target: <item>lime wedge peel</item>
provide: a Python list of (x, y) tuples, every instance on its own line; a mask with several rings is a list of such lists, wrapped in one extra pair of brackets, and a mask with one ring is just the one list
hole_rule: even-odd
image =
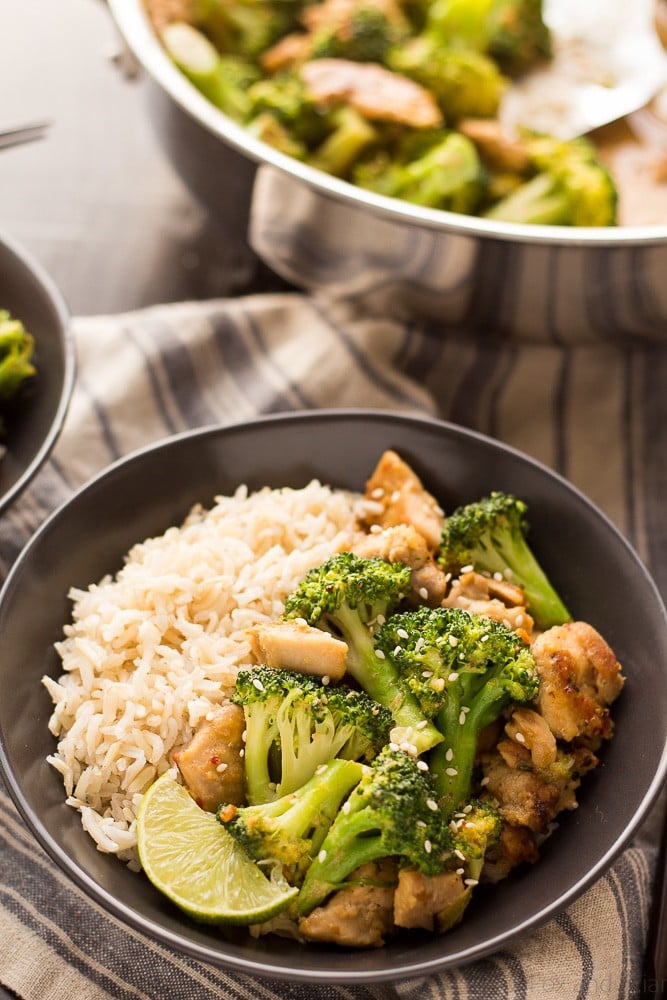
[(139, 855), (144, 871), (152, 883), (175, 904), (195, 919), (203, 922), (248, 925), (269, 920), (287, 907), (299, 890), (283, 880), (269, 879), (257, 864), (251, 860), (212, 814), (199, 808), (187, 791), (169, 772), (165, 772), (145, 793), (138, 812), (137, 825)]

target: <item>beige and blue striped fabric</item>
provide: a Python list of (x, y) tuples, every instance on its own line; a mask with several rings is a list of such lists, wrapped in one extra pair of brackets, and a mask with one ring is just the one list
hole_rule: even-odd
[[(500, 338), (481, 326), (473, 334), (427, 322), (409, 323), (379, 308), (379, 293), (334, 296), (325, 288), (158, 306), (131, 314), (74, 320), (79, 367), (78, 381), (64, 430), (49, 462), (0, 523), (0, 572), (4, 576), (20, 548), (48, 513), (107, 463), (150, 442), (191, 427), (242, 420), (261, 413), (338, 406), (390, 409), (435, 415), (491, 435), (525, 451), (568, 477), (597, 503), (627, 535), (653, 573), (663, 593), (667, 592), (667, 467), (667, 351), (654, 340)], [(274, 1000), (429, 1000), (523, 1000), (640, 997), (650, 898), (657, 853), (658, 809), (636, 840), (597, 883), (562, 914), (492, 957), (427, 979), (374, 985), (330, 986), (260, 980), (203, 965), (149, 941), (99, 909), (65, 879), (32, 839), (4, 790), (0, 788), (0, 982), (24, 1000), (136, 1000), (211, 1000)]]

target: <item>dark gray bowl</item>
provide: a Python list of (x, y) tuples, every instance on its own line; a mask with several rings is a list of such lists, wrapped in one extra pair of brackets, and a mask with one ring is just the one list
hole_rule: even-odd
[[(525, 456), (480, 435), (442, 422), (373, 411), (327, 411), (274, 417), (226, 428), (206, 429), (176, 437), (113, 465), (49, 518), (21, 554), (0, 596), (3, 696), (0, 702), (1, 766), (11, 794), (32, 831), (51, 856), (75, 882), (113, 914), (161, 942), (200, 959), (258, 974), (324, 983), (406, 978), (480, 958), (559, 911), (599, 877), (634, 833), (655, 798), (667, 772), (667, 636), (665, 608), (640, 561), (610, 522), (568, 483)], [(303, 486), (313, 477), (338, 486), (361, 489), (382, 450), (393, 447), (410, 462), (447, 509), (496, 488), (517, 493), (529, 502), (533, 547), (577, 617), (587, 619), (605, 635), (622, 662), (629, 680), (616, 706), (617, 734), (603, 753), (601, 766), (584, 782), (578, 811), (567, 815), (545, 848), (541, 862), (480, 895), (458, 928), (441, 937), (406, 935), (377, 951), (349, 951), (266, 938), (258, 942), (191, 923), (142, 878), (96, 850), (74, 811), (65, 805), (61, 780), (44, 761), (54, 744), (46, 726), (52, 705), (39, 680), (44, 671), (57, 676), (60, 665), (52, 647), (70, 613), (66, 594), (71, 585), (83, 587), (120, 567), (122, 557), (131, 544), (180, 521), (194, 502), (211, 503), (215, 494), (233, 490), (238, 484)]]
[(15, 318), (20, 319), (35, 338), (35, 362), (37, 374), (31, 384), (3, 411), (6, 434), (2, 441), (8, 450), (0, 462), (0, 511), (7, 507), (29, 483), (49, 454), (60, 432), (68, 407), (74, 383), (75, 361), (68, 311), (59, 291), (37, 261), (5, 235), (0, 234), (0, 308), (9, 310)]

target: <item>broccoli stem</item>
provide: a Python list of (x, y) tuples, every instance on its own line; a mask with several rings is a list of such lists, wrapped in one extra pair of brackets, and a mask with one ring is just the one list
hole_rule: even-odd
[(355, 610), (342, 604), (337, 613), (343, 632), (348, 642), (347, 670), (371, 698), (390, 710), (396, 725), (391, 734), (392, 741), (400, 744), (406, 742), (412, 745), (418, 754), (430, 749), (442, 741), (442, 736), (434, 724), (425, 717), (416, 698), (402, 685), (398, 668), (388, 656), (378, 656), (369, 629), (363, 624)]
[(309, 163), (317, 168), (337, 176), (345, 176), (363, 151), (378, 139), (378, 132), (353, 108), (348, 106), (339, 109), (335, 116), (335, 128), (320, 145), (309, 158)]
[(558, 189), (553, 178), (546, 173), (537, 175), (516, 188), (490, 208), (485, 214), (485, 218), (520, 224), (569, 225), (569, 204), (564, 191)]

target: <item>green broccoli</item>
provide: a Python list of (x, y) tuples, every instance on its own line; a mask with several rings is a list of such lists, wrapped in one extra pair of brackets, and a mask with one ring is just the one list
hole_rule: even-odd
[(218, 808), (217, 818), (254, 861), (258, 862), (274, 860), (282, 864), (282, 875), (292, 884), (299, 884), (313, 859), (319, 852), (331, 824), (338, 813), (342, 803), (362, 777), (364, 765), (352, 760), (333, 759), (320, 767), (302, 787), (271, 802), (240, 807), (224, 804)]
[(19, 390), (37, 373), (32, 361), (34, 349), (34, 340), (21, 321), (13, 318), (7, 310), (0, 309), (0, 402), (6, 402), (15, 397)]
[(375, 648), (373, 634), (409, 592), (411, 585), (411, 570), (401, 563), (390, 563), (378, 558), (362, 558), (349, 552), (341, 552), (309, 571), (304, 580), (285, 602), (285, 618), (303, 618), (308, 624), (330, 631), (348, 644), (347, 671), (371, 698), (391, 711), (395, 724), (391, 737), (400, 745), (407, 741), (417, 754), (429, 749), (442, 739), (436, 728), (424, 715), (414, 697), (401, 683), (396, 666), (382, 651)]
[(394, 47), (388, 55), (387, 64), (391, 69), (412, 79), (426, 88), (434, 95), (447, 123), (452, 125), (462, 118), (495, 118), (508, 84), (506, 77), (502, 74), (492, 59), (474, 50), (445, 47), (423, 35), (411, 39), (406, 44)]
[(488, 55), (497, 63), (502, 72), (515, 76), (525, 71), (551, 55), (551, 33), (543, 18), (542, 0), (435, 0), (427, 6), (425, 34), (441, 45), (474, 50)]
[(195, 14), (196, 25), (213, 41), (219, 52), (238, 55), (254, 60), (282, 36), (296, 26), (300, 4), (289, 0), (199, 0)]
[(431, 753), (430, 768), (444, 812), (448, 815), (470, 796), (479, 734), (483, 728), (495, 720), (509, 703), (532, 701), (538, 693), (539, 682), (535, 661), (529, 649), (517, 635), (501, 624), (486, 617), (457, 608), (421, 608), (391, 617), (377, 636), (378, 648), (385, 650), (399, 669), (402, 679), (418, 700), (426, 715), (434, 720), (444, 739)]
[(399, 41), (403, 33), (395, 20), (390, 19), (384, 10), (372, 4), (365, 6), (362, 2), (342, 23), (327, 25), (313, 32), (310, 58), (338, 58), (364, 62), (383, 63), (391, 47)]
[(484, 213), (487, 218), (516, 223), (579, 226), (614, 226), (617, 222), (618, 191), (609, 171), (598, 159), (594, 146), (584, 136), (568, 141), (524, 132), (523, 142), (533, 175), (494, 204)]
[(511, 495), (500, 491), (495, 491), (486, 497), (456, 509), (445, 520), (438, 560), (445, 570), (457, 573), (465, 566), (472, 565), (478, 572), (500, 573), (522, 588), (526, 596), (527, 607), (539, 628), (544, 630), (571, 620), (571, 616), (541, 567), (527, 540), (527, 504)]
[(307, 158), (308, 162), (317, 168), (336, 176), (345, 177), (363, 152), (378, 141), (379, 135), (377, 131), (360, 113), (350, 106), (343, 106), (332, 110), (330, 119), (333, 129), (324, 140)]
[(297, 74), (286, 71), (272, 77), (263, 79), (251, 85), (247, 93), (247, 99), (251, 107), (251, 118), (266, 114), (271, 115), (287, 132), (291, 138), (309, 148), (323, 140), (332, 128), (329, 113), (325, 112), (310, 98), (303, 82)]
[(304, 916), (325, 901), (330, 894), (355, 882), (349, 877), (362, 865), (382, 858), (395, 857), (426, 875), (434, 875), (443, 870), (445, 853), (449, 842), (449, 831), (440, 814), (434, 796), (434, 790), (427, 771), (421, 770), (415, 758), (387, 746), (366, 769), (362, 778), (337, 815), (308, 870), (296, 902), (297, 915)]
[(498, 843), (502, 830), (502, 818), (495, 803), (473, 799), (453, 815), (450, 825), (451, 834), (451, 847), (456, 859), (455, 863), (462, 863), (466, 865), (468, 878), (479, 882), (487, 852)]
[(241, 122), (245, 121), (251, 111), (252, 106), (248, 96), (248, 88), (260, 78), (260, 70), (247, 60), (235, 55), (221, 56), (211, 41), (201, 32), (190, 24), (179, 22), (172, 22), (163, 29), (162, 38), (165, 49), (175, 64), (201, 93), (217, 107), (234, 119)]
[(425, 206), (463, 213), (474, 213), (479, 204), (484, 188), (484, 173), (474, 144), (461, 133), (437, 131), (424, 134), (407, 134), (394, 151), (382, 150), (368, 159), (360, 161), (353, 173), (353, 181), (363, 188)]
[(336, 757), (370, 761), (387, 741), (392, 723), (391, 713), (362, 692), (343, 687), (326, 686), (316, 678), (289, 671), (261, 666), (239, 671), (232, 700), (243, 708), (246, 724), (245, 752), (244, 757), (247, 799), (252, 805), (263, 803), (292, 792), (303, 785), (321, 765)]

